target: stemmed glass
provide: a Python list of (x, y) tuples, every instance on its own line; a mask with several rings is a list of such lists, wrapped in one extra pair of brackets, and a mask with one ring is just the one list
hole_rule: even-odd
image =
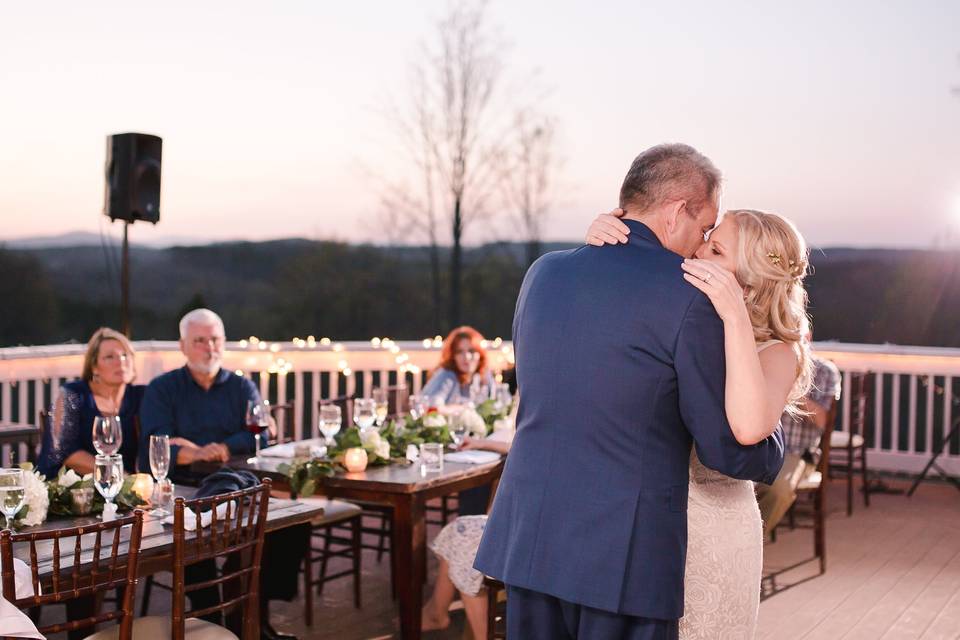
[(169, 471), (170, 457), (169, 435), (151, 435), (149, 443), (149, 459), (151, 471), (156, 483), (157, 506), (152, 510), (152, 514), (158, 516), (170, 515), (161, 499), (166, 493), (163, 486), (168, 482), (166, 477)]
[(509, 388), (509, 384), (505, 383), (501, 383), (496, 386), (496, 394), (495, 401), (499, 410), (506, 410), (512, 402), (513, 398)]
[(254, 435), (255, 441), (255, 456), (247, 459), (247, 463), (256, 464), (260, 462), (260, 434), (269, 428), (270, 411), (268, 402), (264, 401), (249, 400), (247, 404), (246, 421), (246, 429)]
[(414, 420), (418, 420), (425, 415), (427, 408), (426, 398), (420, 395), (410, 395), (409, 400), (409, 409), (411, 416)]
[(452, 415), (450, 419), (450, 433), (453, 440), (453, 449), (459, 449), (463, 443), (465, 437), (467, 433), (467, 425), (461, 411)]
[(95, 417), (93, 423), (92, 439), (96, 451), (101, 455), (112, 455), (118, 452), (122, 444), (122, 424), (119, 416), (115, 415), (104, 415)]
[(387, 390), (382, 388), (374, 388), (372, 391), (372, 398), (375, 405), (376, 419), (376, 423), (379, 429), (384, 425), (388, 414), (388, 397)]
[(373, 426), (377, 419), (375, 400), (368, 398), (359, 398), (354, 400), (353, 411), (353, 421), (363, 434)]
[(319, 429), (325, 438), (325, 443), (328, 447), (332, 447), (335, 443), (333, 437), (341, 430), (342, 415), (340, 406), (331, 404), (319, 406)]
[(475, 374), (470, 387), (470, 398), (474, 406), (478, 406), (488, 399), (490, 398), (490, 390), (487, 385), (482, 383), (480, 376)]
[(0, 510), (6, 518), (6, 529), (12, 529), (13, 519), (24, 503), (25, 494), (23, 480), (23, 470), (18, 468), (9, 468), (5, 469), (0, 469)]
[[(124, 476), (122, 455), (116, 454), (111, 455), (95, 455), (94, 485), (107, 503), (111, 505), (123, 486)], [(108, 511), (105, 505), (104, 512)]]

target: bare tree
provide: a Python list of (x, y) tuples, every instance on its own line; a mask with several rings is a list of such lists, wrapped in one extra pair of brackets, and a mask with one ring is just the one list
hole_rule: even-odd
[(541, 254), (542, 225), (551, 204), (550, 197), (559, 165), (555, 152), (555, 123), (549, 118), (528, 109), (519, 111), (515, 117), (507, 154), (507, 161), (503, 166), (503, 190), (508, 209), (522, 231), (526, 246), (526, 263), (529, 267)]
[(412, 66), (403, 107), (392, 109), (389, 118), (400, 137), (409, 173), (417, 177), (402, 182), (387, 184), (381, 191), (385, 222), (401, 229), (418, 232), (429, 244), (435, 305), (439, 306), (441, 294), (440, 246), (449, 230), (450, 254), (447, 326), (455, 326), (461, 323), (462, 242), (468, 229), (473, 222), (487, 215), (498, 193), (503, 175), (499, 168), (504, 158), (504, 139), (509, 126), (508, 110), (503, 106), (501, 43), (496, 33), (486, 22), (486, 0), (476, 0), (471, 2), (453, 3), (437, 24), (433, 39), (423, 44)]

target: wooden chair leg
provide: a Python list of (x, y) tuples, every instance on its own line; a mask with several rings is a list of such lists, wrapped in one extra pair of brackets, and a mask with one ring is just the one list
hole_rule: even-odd
[(321, 559), (321, 565), (318, 582), (317, 583), (317, 594), (322, 596), (324, 587), (327, 570), (328, 559), (330, 543), (330, 539), (332, 535), (332, 529), (329, 525), (324, 528), (324, 540), (323, 553)]
[(144, 585), (144, 589), (141, 604), (141, 616), (148, 616), (150, 597), (154, 582), (154, 575), (148, 575)]
[(814, 505), (815, 512), (814, 517), (814, 539), (815, 555), (819, 557), (821, 574), (826, 573), (825, 538), (825, 487), (822, 483), (815, 494)]
[(498, 589), (491, 585), (487, 587), (487, 640), (495, 640), (496, 636), (496, 616)]
[(870, 494), (868, 479), (867, 457), (866, 444), (864, 440), (864, 445), (861, 449), (861, 467), (863, 487), (864, 501), (865, 506), (869, 508), (870, 502), (869, 494)]
[[(852, 446), (847, 446), (847, 466), (846, 470), (847, 478), (847, 515), (852, 517), (853, 509), (853, 487), (854, 465), (854, 456)], [(851, 436), (851, 443), (852, 441), (852, 434)]]
[[(386, 550), (386, 546), (385, 545), (387, 537), (392, 529), (392, 521), (388, 517), (386, 513), (381, 513), (381, 524), (377, 547), (377, 562), (379, 563), (382, 559), (382, 557)], [(391, 545), (391, 553), (393, 548)]]
[(356, 608), (361, 608), (361, 555), (362, 551), (361, 546), (361, 515), (354, 519), (352, 526), (352, 551), (354, 599)]
[(311, 540), (308, 546), (304, 557), (303, 564), (305, 607), (305, 622), (308, 627), (312, 627), (313, 621), (313, 567), (314, 558), (312, 548), (312, 533)]

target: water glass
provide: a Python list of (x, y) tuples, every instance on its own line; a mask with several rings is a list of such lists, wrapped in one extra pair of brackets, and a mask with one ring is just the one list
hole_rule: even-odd
[(331, 404), (319, 406), (319, 429), (321, 433), (325, 438), (325, 442), (328, 447), (332, 447), (335, 443), (333, 437), (340, 431), (342, 422), (342, 414), (340, 406)]
[(354, 400), (353, 411), (353, 419), (358, 428), (363, 432), (373, 426), (377, 419), (375, 403), (373, 399), (365, 398), (359, 398)]
[(0, 469), (0, 510), (6, 518), (6, 529), (12, 529), (13, 519), (23, 505), (25, 494), (23, 479), (23, 470), (18, 468), (9, 468), (5, 469)]
[[(154, 490), (155, 496), (159, 496), (159, 485), (165, 480), (169, 470), (170, 458), (170, 447), (168, 435), (151, 435), (149, 443), (149, 459), (151, 471), (156, 482)], [(152, 511), (153, 515), (161, 516), (168, 515), (168, 512), (159, 506)]]
[(443, 468), (443, 445), (439, 443), (422, 443), (420, 446), (420, 451), (421, 473), (433, 473), (442, 472)]
[(123, 485), (124, 475), (122, 457), (118, 454), (95, 456), (94, 485), (106, 502), (112, 504), (114, 499), (119, 493)]
[(118, 453), (122, 444), (122, 424), (119, 416), (115, 415), (107, 415), (103, 416), (95, 416), (93, 423), (92, 439), (95, 449), (101, 455), (112, 455)]
[(382, 427), (386, 420), (388, 413), (388, 394), (386, 389), (380, 388), (374, 388), (372, 391), (372, 398), (375, 405), (376, 419), (376, 423), (378, 427)]

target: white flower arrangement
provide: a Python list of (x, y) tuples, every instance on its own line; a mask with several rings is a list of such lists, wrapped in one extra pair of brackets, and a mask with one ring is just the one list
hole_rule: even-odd
[(476, 410), (468, 407), (461, 412), (459, 418), (470, 436), (474, 438), (484, 438), (487, 434), (487, 426), (485, 421)]
[(390, 457), (390, 444), (386, 439), (381, 439), (375, 449), (375, 454), (382, 458), (389, 459)]
[(507, 417), (495, 420), (493, 426), (494, 433), (503, 431), (506, 432), (511, 432), (515, 431), (515, 424), (512, 416), (507, 416)]
[(86, 478), (86, 476), (83, 478), (72, 469), (67, 468), (57, 479), (59, 486), (69, 488)]
[(34, 526), (43, 523), (47, 517), (49, 505), (49, 497), (46, 483), (43, 477), (31, 467), (25, 468), (23, 473), (24, 495), (24, 505), (27, 513), (22, 517), (21, 522), (24, 526)]
[(438, 412), (430, 412), (421, 419), (424, 427), (436, 428), (434, 427), (443, 427), (447, 426), (447, 422), (444, 416)]

